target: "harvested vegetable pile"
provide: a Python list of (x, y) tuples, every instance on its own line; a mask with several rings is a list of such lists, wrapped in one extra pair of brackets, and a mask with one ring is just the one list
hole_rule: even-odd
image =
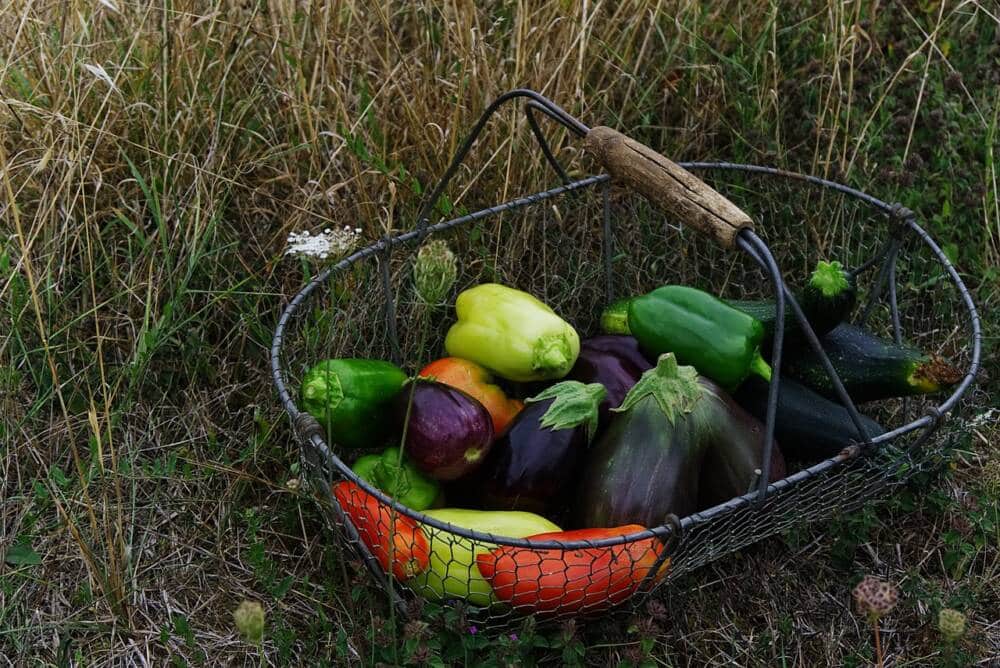
[[(385, 360), (341, 359), (317, 361), (301, 383), (303, 406), (323, 425), (328, 438), (359, 478), (409, 508), (435, 520), (482, 533), (547, 543), (538, 548), (502, 546), (476, 541), (431, 527), (396, 511), (351, 480), (335, 484), (335, 497), (382, 568), (430, 599), (462, 599), (479, 606), (504, 603), (535, 612), (598, 610), (626, 600), (645, 582), (662, 577), (670, 565), (666, 548), (657, 537), (572, 551), (552, 548), (551, 542), (592, 541), (635, 534), (744, 495), (758, 483), (764, 463), (767, 393), (775, 378), (766, 358), (776, 327), (783, 327), (788, 340), (777, 408), (767, 480), (783, 479), (792, 463), (809, 465), (886, 431), (867, 415), (855, 424), (793, 317), (777, 323), (773, 302), (728, 302), (691, 286), (669, 285), (610, 304), (600, 320), (605, 333), (582, 340), (574, 327), (532, 294), (489, 282), (462, 291), (455, 303), (456, 318), (443, 341), (449, 357), (429, 361), (412, 377)], [(906, 345), (891, 343), (847, 322), (858, 298), (854, 276), (837, 262), (820, 262), (800, 296), (805, 316), (854, 402), (944, 391), (962, 376), (948, 362)]]

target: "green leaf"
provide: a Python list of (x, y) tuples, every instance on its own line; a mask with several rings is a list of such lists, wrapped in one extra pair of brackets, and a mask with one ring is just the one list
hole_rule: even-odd
[(577, 381), (564, 381), (547, 388), (535, 396), (528, 398), (526, 402), (536, 402), (548, 399), (554, 400), (540, 420), (541, 426), (554, 430), (573, 428), (585, 423), (587, 427), (588, 442), (594, 437), (598, 422), (598, 407), (606, 396), (606, 388), (598, 383), (584, 384)]
[(673, 353), (661, 355), (655, 367), (645, 372), (625, 397), (620, 407), (611, 410), (618, 412), (625, 412), (647, 397), (653, 398), (672, 425), (678, 414), (691, 412), (706, 390), (699, 382), (697, 372), (692, 366), (679, 366)]
[(959, 250), (957, 245), (953, 243), (947, 243), (942, 246), (942, 250), (945, 255), (951, 264), (957, 265), (959, 256)]
[(8, 564), (16, 566), (27, 565), (40, 565), (42, 561), (41, 557), (33, 550), (29, 544), (24, 543), (20, 543), (12, 546), (6, 553), (5, 560)]

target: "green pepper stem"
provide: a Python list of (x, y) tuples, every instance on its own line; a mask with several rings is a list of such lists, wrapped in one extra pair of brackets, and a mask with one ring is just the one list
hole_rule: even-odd
[(570, 361), (570, 351), (565, 336), (561, 335), (547, 335), (539, 338), (534, 347), (533, 353), (532, 366), (534, 370), (546, 373), (552, 372), (567, 371)]
[(772, 375), (772, 369), (762, 357), (759, 350), (755, 352), (750, 364), (750, 371), (770, 382)]

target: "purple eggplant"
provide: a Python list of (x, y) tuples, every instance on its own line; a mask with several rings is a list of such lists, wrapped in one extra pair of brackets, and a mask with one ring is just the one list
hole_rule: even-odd
[(605, 433), (598, 439), (589, 455), (578, 496), (577, 517), (579, 526), (602, 527), (636, 523), (649, 527), (661, 525), (668, 513), (683, 517), (701, 508), (704, 496), (712, 500), (718, 495), (734, 496), (745, 493), (754, 480), (753, 457), (760, 449), (762, 426), (732, 401), (718, 385), (700, 375), (690, 366), (678, 366), (672, 353), (660, 357), (656, 367), (644, 373), (615, 412)]
[(640, 351), (638, 341), (631, 336), (611, 335), (601, 335), (581, 341), (580, 352), (576, 362), (567, 377), (585, 383), (600, 383), (607, 389), (607, 395), (600, 407), (600, 423), (602, 427), (606, 426), (611, 415), (610, 410), (619, 406), (628, 392), (635, 384), (646, 370), (653, 367)]
[(498, 440), (477, 476), (483, 504), (487, 509), (527, 511), (545, 515), (557, 514), (569, 506), (567, 496), (577, 478), (584, 454), (595, 432), (598, 419), (598, 407), (607, 392), (598, 382), (587, 385), (574, 381), (566, 381), (553, 386), (527, 401), (527, 406), (519, 413), (506, 433)]
[(401, 423), (405, 422), (411, 395), (413, 404), (409, 406), (409, 419), (405, 431), (405, 454), (424, 473), (434, 479), (444, 481), (454, 480), (472, 472), (483, 463), (493, 442), (492, 418), (484, 406), (466, 393), (450, 386), (424, 379), (418, 379), (397, 395), (395, 408)]
[[(764, 425), (739, 405), (720, 388), (716, 393), (726, 419), (717, 421), (712, 447), (707, 450), (700, 477), (698, 504), (699, 509), (710, 508), (755, 489), (763, 462)], [(787, 468), (779, 446), (774, 442), (768, 479), (772, 483), (785, 477)]]

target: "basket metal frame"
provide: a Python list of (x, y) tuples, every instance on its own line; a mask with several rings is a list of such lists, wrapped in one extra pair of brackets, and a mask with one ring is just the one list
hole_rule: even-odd
[[(902, 330), (897, 302), (896, 261), (906, 235), (913, 235), (929, 248), (957, 290), (967, 311), (972, 347), (969, 366), (961, 381), (944, 401), (913, 421), (873, 438), (865, 432), (857, 410), (781, 274), (780, 267), (765, 242), (750, 229), (741, 230), (736, 245), (759, 265), (773, 287), (778, 322), (784, 322), (784, 309), (790, 307), (809, 344), (824, 365), (840, 401), (848, 411), (858, 433), (857, 444), (828, 459), (776, 481), (768, 481), (783, 344), (783, 328), (775, 329), (771, 363), (774, 381), (770, 385), (765, 425), (765, 450), (757, 489), (711, 508), (679, 519), (670, 517), (662, 525), (626, 535), (590, 541), (532, 541), (476, 531), (436, 520), (401, 504), (357, 476), (331, 449), (318, 422), (299, 408), (288, 387), (282, 363), (282, 348), (290, 324), (316, 289), (359, 261), (377, 255), (387, 259), (396, 247), (417, 246), (429, 235), (570, 193), (601, 186), (603, 200), (604, 264), (607, 299), (612, 299), (611, 260), (613, 254), (608, 189), (611, 176), (600, 173), (571, 181), (553, 154), (533, 114), (538, 111), (581, 138), (590, 129), (541, 94), (520, 88), (499, 97), (487, 108), (424, 203), (414, 230), (386, 237), (354, 253), (316, 275), (290, 301), (276, 324), (270, 355), (273, 383), (300, 440), (302, 461), (306, 471), (334, 473), (353, 482), (397, 512), (420, 523), (476, 541), (506, 546), (569, 550), (606, 547), (655, 537), (665, 542), (668, 548), (688, 529), (744, 508), (858, 457), (863, 456), (905, 434), (924, 429), (914, 447), (928, 439), (969, 388), (980, 367), (982, 336), (980, 319), (969, 290), (941, 248), (918, 224), (914, 213), (899, 204), (891, 204), (859, 190), (818, 177), (767, 167), (726, 162), (680, 162), (680, 167), (695, 171), (721, 170), (745, 172), (792, 180), (826, 188), (857, 199), (886, 216), (892, 231), (886, 244), (853, 271), (858, 274), (879, 265), (879, 273), (859, 321), (864, 324), (886, 289), (895, 341), (902, 341)], [(524, 109), (529, 127), (545, 158), (564, 183), (557, 186), (433, 224), (429, 222), (431, 212), (489, 119), (506, 103), (527, 97)], [(358, 533), (328, 489), (320, 489), (364, 561), (386, 588), (395, 603), (402, 602), (391, 578), (358, 538)], [(395, 305), (386, 261), (381, 263), (381, 286), (385, 304), (384, 315), (394, 356), (398, 363), (399, 345), (395, 327)], [(640, 590), (650, 590), (670, 549), (665, 549)]]

